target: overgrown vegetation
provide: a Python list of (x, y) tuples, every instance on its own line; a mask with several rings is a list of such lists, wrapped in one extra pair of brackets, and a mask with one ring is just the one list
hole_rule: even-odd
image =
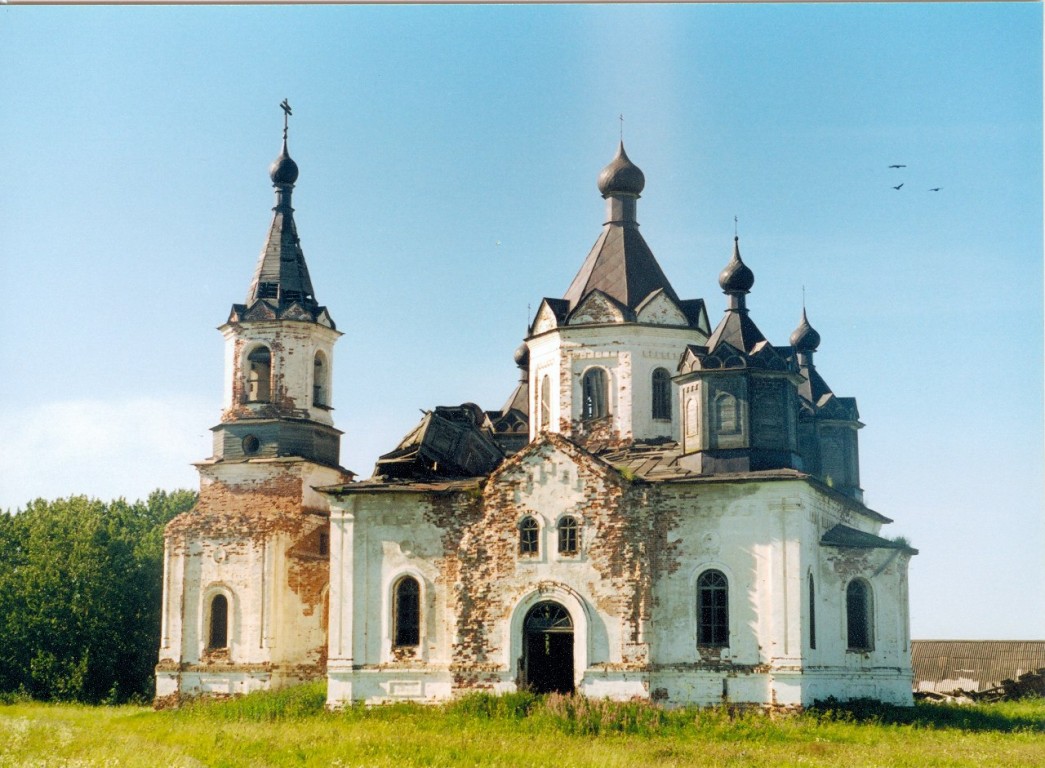
[(0, 706), (0, 765), (148, 766), (396, 766), (508, 766), (537, 765), (617, 767), (648, 766), (919, 766), (1025, 766), (1045, 764), (1045, 699), (968, 706), (924, 704), (909, 708), (883, 706), (874, 702), (829, 703), (801, 714), (770, 713), (738, 707), (666, 710), (642, 701), (614, 702), (559, 696), (471, 694), (444, 705), (400, 704), (369, 708), (355, 705), (333, 713), (325, 709), (325, 685), (319, 683), (221, 701), (197, 701), (178, 710), (154, 711), (141, 707), (90, 707), (23, 702)]
[(171, 518), (195, 505), (196, 493), (183, 490), (167, 492), (156, 490), (146, 500), (129, 503), (122, 499), (106, 503), (79, 495), (53, 501), (37, 500), (13, 514), (0, 512), (0, 696), (93, 703), (115, 703), (152, 698), (153, 670), (159, 645), (163, 539), (163, 527)]

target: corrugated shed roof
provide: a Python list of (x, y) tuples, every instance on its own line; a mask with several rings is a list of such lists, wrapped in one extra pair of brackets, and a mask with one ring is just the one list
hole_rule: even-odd
[(929, 690), (946, 693), (958, 689), (978, 691), (997, 687), (1005, 679), (1015, 679), (1025, 673), (1045, 668), (1045, 640), (1026, 641), (914, 640), (912, 644), (912, 664), (916, 690)]

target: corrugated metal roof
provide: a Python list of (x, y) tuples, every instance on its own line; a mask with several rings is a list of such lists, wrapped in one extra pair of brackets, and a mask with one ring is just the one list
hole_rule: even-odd
[(972, 641), (950, 640), (914, 640), (912, 644), (912, 661), (915, 689), (947, 693), (959, 689), (977, 691), (997, 687), (1005, 679), (1015, 679), (1025, 673), (1045, 668), (1045, 640), (1033, 641)]

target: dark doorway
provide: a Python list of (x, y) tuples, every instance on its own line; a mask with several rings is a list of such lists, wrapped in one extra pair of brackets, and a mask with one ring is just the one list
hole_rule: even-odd
[(523, 636), (524, 644), (523, 667), (523, 679), (528, 688), (537, 693), (572, 693), (574, 689), (574, 658), (573, 647), (574, 637), (572, 621), (566, 609), (558, 603), (547, 601), (539, 603), (528, 612), (524, 621)]

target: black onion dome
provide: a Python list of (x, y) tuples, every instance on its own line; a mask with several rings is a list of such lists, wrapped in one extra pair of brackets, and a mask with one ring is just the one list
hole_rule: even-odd
[(739, 249), (739, 240), (736, 236), (733, 256), (730, 262), (722, 271), (719, 276), (719, 285), (726, 294), (736, 293), (748, 293), (753, 285), (754, 277), (752, 270), (745, 265), (741, 259)]
[(815, 352), (819, 345), (821, 340), (819, 333), (809, 324), (806, 314), (805, 308), (803, 308), (801, 324), (792, 332), (790, 339), (790, 343), (798, 352)]
[(643, 172), (629, 160), (621, 141), (616, 157), (601, 171), (597, 182), (600, 193), (604, 196), (615, 194), (626, 194), (638, 196), (644, 188), (645, 180)]
[(523, 342), (516, 350), (514, 354), (514, 359), (518, 367), (523, 368), (527, 368), (529, 363), (529, 351), (528, 346)]
[(284, 140), (281, 153), (273, 163), (270, 168), (270, 177), (273, 183), (277, 185), (291, 185), (295, 183), (299, 174), (299, 170), (297, 164), (290, 158), (285, 138)]

